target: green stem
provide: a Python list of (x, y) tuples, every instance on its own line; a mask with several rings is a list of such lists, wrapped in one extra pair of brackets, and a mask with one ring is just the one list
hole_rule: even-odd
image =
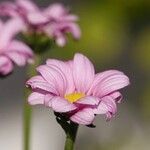
[[(31, 34), (25, 33), (22, 36), (23, 40), (24, 38), (25, 43), (27, 43), (35, 53), (35, 63), (32, 65), (28, 66), (27, 71), (27, 79), (32, 77), (32, 76), (36, 75), (36, 69), (35, 69), (41, 62), (41, 61), (44, 57), (46, 52), (47, 52), (51, 49), (52, 41), (46, 36), (42, 34), (38, 34), (38, 33), (33, 31), (33, 34), (31, 31)], [(30, 92), (26, 87), (25, 92), (25, 96), (24, 113), (24, 150), (29, 150), (30, 142), (30, 128), (32, 112), (31, 108), (27, 103), (27, 99)], [(47, 58), (47, 55), (46, 56)]]
[[(30, 129), (31, 122), (32, 110), (30, 106), (28, 105), (27, 100), (28, 96), (30, 92), (29, 89), (25, 88), (25, 94), (24, 92), (25, 96), (24, 109), (24, 150), (29, 150), (30, 148), (30, 131), (31, 127)], [(29, 78), (35, 75), (36, 74), (35, 69), (39, 64), (40, 62), (41, 61), (39, 56), (37, 54), (35, 57), (35, 63), (32, 65), (28, 66), (26, 73), (27, 71), (27, 78)]]
[(71, 122), (70, 125), (70, 127), (66, 134), (66, 139), (65, 146), (64, 150), (73, 150), (74, 148), (75, 141), (77, 133), (78, 127), (78, 125)]
[(79, 125), (75, 123), (74, 124), (71, 120), (70, 122), (68, 117), (67, 119), (67, 116), (64, 114), (59, 113), (55, 112), (54, 113), (56, 117), (56, 119), (59, 125), (62, 127), (66, 134), (66, 138), (64, 150), (73, 150), (74, 148), (74, 146), (75, 142), (78, 129)]
[(24, 107), (24, 150), (29, 150), (30, 142), (30, 130), (31, 118), (32, 110), (30, 106), (25, 102)]

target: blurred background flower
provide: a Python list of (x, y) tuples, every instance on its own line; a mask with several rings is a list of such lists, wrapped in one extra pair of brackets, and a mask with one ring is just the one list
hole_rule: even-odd
[[(77, 1), (69, 0), (58, 0), (58, 2), (62, 2), (71, 9), (74, 13), (78, 15), (80, 19), (80, 24), (82, 32), (82, 39), (78, 42), (71, 41), (63, 48), (53, 49), (45, 54), (46, 57), (63, 59), (66, 60), (73, 57), (75, 52), (81, 52), (88, 56), (93, 62), (96, 67), (97, 72), (109, 69), (114, 69), (121, 70), (131, 78), (131, 85), (123, 92), (126, 96), (122, 104), (119, 108), (117, 117), (110, 122), (105, 122), (104, 117), (97, 117), (96, 121), (97, 129), (91, 129), (84, 127), (80, 127), (77, 141), (76, 150), (82, 149), (91, 150), (98, 150), (102, 149), (107, 150), (134, 150), (132, 149), (140, 150), (142, 149), (149, 150), (150, 145), (149, 141), (150, 135), (150, 78), (150, 1), (146, 0), (114, 0), (116, 1), (108, 0), (97, 0), (93, 1), (87, 0), (75, 0)], [(13, 149), (17, 150), (21, 150), (22, 146), (22, 140), (20, 137), (22, 134), (22, 116), (23, 90), (24, 84), (21, 83), (26, 80), (24, 75), (25, 69), (16, 69), (15, 73), (6, 80), (0, 80), (0, 121), (1, 119), (0, 128), (0, 145), (5, 150)], [(48, 149), (57, 150), (62, 150), (64, 138), (64, 134), (60, 127), (56, 123), (53, 113), (48, 109), (37, 106), (34, 110), (32, 125), (32, 133), (31, 150), (50, 150)], [(38, 0), (35, 2), (39, 2), (39, 6), (46, 6), (55, 0)], [(16, 88), (13, 87), (15, 83)]]
[(0, 16), (6, 17), (10, 17), (19, 19), (22, 23), (23, 24), (22, 31), (26, 35), (28, 35), (27, 39), (31, 37), (29, 36), (34, 36), (34, 37), (39, 35), (42, 34), (42, 36), (48, 36), (50, 39), (55, 41), (58, 46), (62, 47), (66, 45), (67, 40), (66, 35), (67, 33), (71, 33), (74, 39), (79, 39), (81, 34), (80, 28), (76, 22), (78, 21), (78, 17), (76, 15), (70, 14), (70, 10), (64, 7), (63, 4), (57, 3), (53, 4), (49, 4), (48, 7), (41, 7), (39, 8), (33, 1), (27, 0), (16, 0), (12, 2), (11, 1), (7, 2), (2, 2), (0, 5)]
[(3, 23), (0, 19), (0, 75), (6, 75), (12, 72), (14, 67), (14, 64), (16, 64), (19, 66), (25, 66), (27, 62), (28, 63), (32, 63), (33, 61), (33, 53), (29, 46), (18, 40), (16, 40), (14, 39), (22, 27), (22, 23), (17, 19), (11, 19), (5, 23)]

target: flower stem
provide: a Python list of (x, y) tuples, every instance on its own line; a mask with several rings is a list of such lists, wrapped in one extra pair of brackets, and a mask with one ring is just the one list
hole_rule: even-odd
[[(25, 96), (24, 109), (24, 134), (23, 132), (24, 136), (24, 150), (29, 150), (30, 148), (30, 131), (31, 127), (30, 129), (31, 121), (32, 111), (31, 106), (28, 105), (27, 100), (28, 96), (30, 92), (30, 90), (26, 88), (25, 89), (25, 93), (24, 91)], [(41, 61), (39, 56), (37, 54), (35, 57), (35, 63), (33, 65), (29, 65), (27, 68), (27, 76), (26, 74), (27, 78), (29, 78), (36, 74), (35, 69), (39, 64)]]
[(75, 142), (78, 129), (79, 125), (75, 123), (74, 123), (67, 118), (65, 114), (61, 114), (61, 113), (54, 112), (54, 113), (56, 117), (56, 119), (59, 125), (62, 127), (66, 134), (66, 138), (64, 150), (73, 150), (74, 148), (74, 146)]
[(29, 150), (30, 142), (30, 130), (31, 118), (32, 110), (30, 106), (25, 102), (24, 107), (24, 150)]
[[(36, 69), (35, 69), (41, 62), (46, 56), (47, 58), (48, 53), (45, 52), (49, 52), (47, 51), (51, 50), (52, 45), (52, 41), (46, 36), (42, 34), (39, 34), (35, 32), (32, 33), (34, 34), (23, 34), (22, 37), (25, 43), (27, 43), (35, 53), (35, 63), (33, 65), (29, 65), (26, 72), (27, 72), (27, 78), (29, 78), (35, 75), (36, 75)], [(24, 150), (29, 150), (30, 142), (30, 130), (31, 118), (32, 112), (31, 108), (27, 103), (27, 98), (30, 92), (26, 87), (25, 92), (25, 96), (24, 113)]]
[(78, 127), (78, 125), (74, 123), (71, 122), (70, 124), (70, 128), (66, 134), (66, 139), (65, 146), (64, 150), (73, 150), (74, 148), (75, 141), (77, 133)]

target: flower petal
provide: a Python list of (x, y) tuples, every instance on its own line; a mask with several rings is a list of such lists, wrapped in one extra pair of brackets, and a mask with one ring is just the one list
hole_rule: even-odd
[(82, 98), (76, 102), (77, 104), (90, 105), (98, 105), (98, 104), (100, 100), (99, 98), (91, 96), (87, 96), (87, 97)]
[(36, 4), (29, 0), (18, 0), (16, 1), (17, 5), (18, 6), (24, 9), (28, 12), (32, 12), (38, 10), (38, 7), (35, 5)]
[(2, 2), (0, 5), (0, 15), (5, 16), (9, 16), (14, 17), (18, 16), (18, 13), (16, 11), (16, 5), (14, 3), (10, 2)]
[(66, 93), (70, 93), (74, 92), (75, 88), (73, 78), (72, 71), (72, 67), (71, 69), (70, 63), (61, 61), (54, 59), (48, 59), (46, 62), (47, 65), (53, 67), (55, 66), (55, 68), (59, 68), (61, 72), (63, 72), (64, 75), (66, 79), (67, 85)]
[(111, 96), (116, 102), (120, 103), (123, 97), (121, 93), (117, 91), (117, 92), (112, 93), (108, 96)]
[(87, 125), (92, 124), (93, 121), (95, 116), (93, 112), (93, 109), (91, 108), (85, 108), (81, 110), (76, 113), (70, 117), (70, 120), (78, 124)]
[(24, 66), (27, 62), (30, 63), (34, 62), (33, 61), (33, 53), (31, 49), (25, 44), (19, 41), (15, 40), (11, 42), (10, 42), (9, 46), (8, 46), (6, 51), (5, 54), (14, 62), (18, 65), (20, 66)]
[(27, 18), (30, 24), (37, 25), (44, 24), (48, 22), (48, 18), (45, 16), (40, 12), (31, 12), (33, 13), (29, 13), (27, 16)]
[(12, 19), (8, 21), (4, 26), (3, 24), (3, 27), (0, 32), (1, 36), (0, 37), (0, 44), (1, 42), (0, 47), (0, 49), (2, 49), (6, 48), (6, 45), (7, 47), (10, 41), (11, 41), (14, 36), (17, 36), (15, 35), (19, 33), (19, 32), (24, 30), (24, 24), (20, 19), (16, 18), (14, 19)]
[(0, 74), (5, 75), (10, 74), (8, 73), (12, 72), (13, 66), (12, 61), (8, 58), (4, 56), (0, 56)]
[(98, 107), (94, 109), (94, 113), (97, 114), (104, 114), (108, 115), (109, 113), (109, 117), (113, 116), (117, 111), (117, 107), (115, 102), (113, 98), (110, 96), (106, 96), (102, 98), (100, 103), (99, 103)]
[(79, 54), (75, 54), (73, 64), (73, 73), (74, 81), (77, 91), (77, 92), (81, 92), (86, 93), (89, 89), (94, 79), (94, 69), (93, 65), (88, 58), (83, 55), (78, 53)]
[(6, 53), (7, 56), (15, 63), (19, 66), (24, 66), (26, 63), (26, 58), (24, 57), (25, 56), (15, 52), (9, 52), (11, 53)]
[(46, 94), (45, 96), (44, 103), (45, 101), (45, 106), (50, 107), (52, 107), (52, 100), (54, 96), (50, 94)]
[(72, 111), (76, 109), (77, 108), (74, 104), (70, 103), (66, 100), (64, 98), (58, 97), (54, 97), (51, 101), (51, 106), (55, 112), (62, 112), (63, 113)]
[(12, 40), (14, 41), (11, 41), (7, 49), (9, 50), (7, 51), (16, 51), (16, 52), (25, 54), (31, 56), (29, 57), (33, 57), (33, 53), (30, 47), (24, 43), (20, 41), (16, 40)]
[(3, 23), (0, 19), (0, 33), (1, 31), (1, 30), (3, 26)]
[(116, 91), (128, 85), (129, 83), (129, 79), (126, 75), (119, 71), (114, 70), (110, 70), (108, 71), (107, 71), (97, 74), (95, 78), (91, 88), (88, 93), (88, 94), (92, 94), (91, 93), (95, 96), (102, 97), (106, 95)]
[(59, 72), (59, 71), (52, 67), (46, 65), (42, 65), (38, 67), (37, 66), (37, 70), (47, 82), (54, 86), (57, 91), (59, 92), (60, 96), (64, 96), (64, 94), (66, 90), (66, 81), (63, 77), (62, 74), (64, 74)]
[(79, 39), (81, 36), (81, 31), (79, 26), (75, 23), (69, 23), (68, 25), (68, 29), (71, 34), (72, 32), (72, 34), (75, 39)]
[(55, 85), (53, 85), (49, 83), (45, 80), (44, 80), (42, 76), (38, 75), (39, 76), (35, 76), (31, 78), (31, 79), (26, 82), (27, 87), (28, 86), (32, 86), (30, 87), (34, 90), (38, 90), (36, 89), (43, 91), (45, 91), (58, 95), (58, 93), (54, 86)]
[(65, 36), (61, 34), (60, 34), (56, 36), (55, 34), (56, 43), (58, 46), (63, 47), (65, 46), (67, 41), (66, 40)]
[(44, 104), (44, 102), (45, 94), (43, 94), (38, 92), (34, 92), (30, 94), (28, 98), (28, 101), (30, 105)]
[(44, 14), (51, 18), (58, 19), (62, 16), (65, 16), (63, 15), (67, 14), (67, 12), (63, 5), (59, 3), (56, 3), (51, 5), (46, 9), (44, 10)]
[(66, 15), (62, 17), (59, 18), (59, 20), (63, 21), (74, 22), (79, 20), (78, 16), (71, 14), (67, 14), (69, 15)]

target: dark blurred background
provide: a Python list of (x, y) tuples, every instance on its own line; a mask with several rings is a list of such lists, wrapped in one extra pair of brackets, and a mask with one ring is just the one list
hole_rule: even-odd
[[(79, 22), (82, 32), (82, 36), (80, 41), (76, 42), (69, 38), (68, 44), (63, 48), (54, 48), (46, 55), (50, 58), (69, 59), (73, 57), (74, 53), (79, 52), (83, 53), (89, 57), (95, 65), (97, 72), (103, 71), (109, 69), (118, 69), (126, 73), (129, 77), (131, 81), (131, 85), (123, 91), (124, 99), (122, 103), (118, 107), (118, 113), (110, 122), (106, 122), (104, 116), (97, 116), (95, 123), (97, 127), (95, 129), (91, 129), (84, 126), (81, 126), (77, 137), (76, 150), (149, 150), (150, 146), (149, 138), (150, 140), (150, 0), (96, 0), (92, 1), (88, 0), (68, 0), (60, 1), (34, 0), (41, 6), (46, 6), (51, 3), (56, 2), (62, 2), (72, 10), (76, 14), (81, 18)], [(24, 100), (23, 96), (24, 84), (26, 79), (25, 72), (26, 68), (17, 68), (17, 66), (13, 74), (5, 79), (0, 79), (0, 150), (22, 150), (23, 134), (23, 125), (22, 121), (23, 109), (23, 104)], [(35, 106), (33, 109), (33, 114), (31, 138), (31, 150), (62, 150), (64, 142), (64, 134), (62, 130), (56, 122), (52, 111), (41, 106)]]

